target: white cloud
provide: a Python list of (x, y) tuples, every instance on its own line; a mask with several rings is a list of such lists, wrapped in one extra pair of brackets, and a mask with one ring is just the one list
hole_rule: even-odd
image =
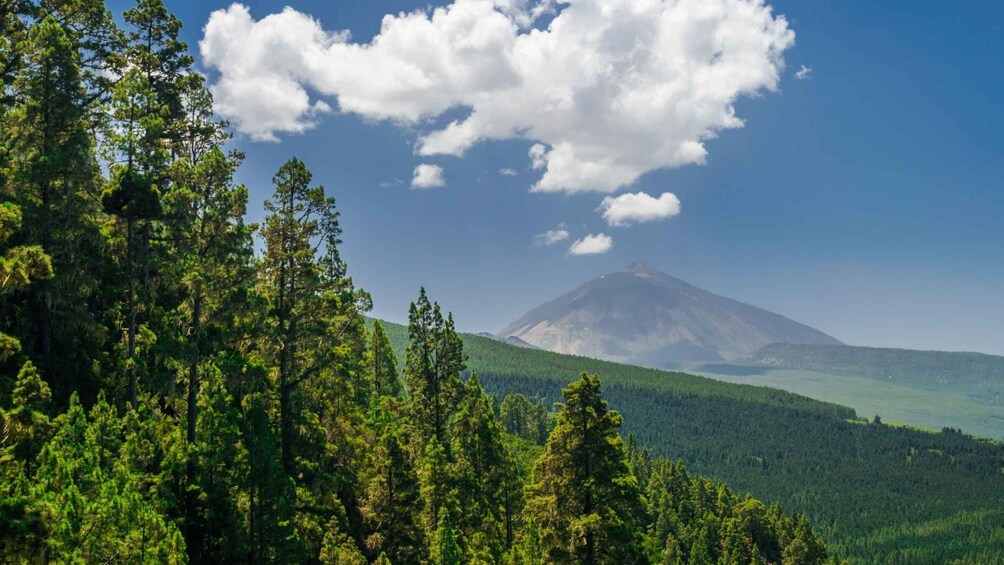
[(435, 188), (445, 186), (445, 181), (443, 175), (443, 170), (440, 166), (422, 163), (418, 165), (414, 170), (411, 185), (411, 189), (424, 189)]
[(515, 170), (517, 169), (511, 168), (504, 168), (500, 169), (499, 173), (504, 176), (517, 176), (519, 172)]
[[(737, 98), (776, 88), (783, 65), (783, 53), (795, 42), (784, 16), (775, 16), (763, 0), (576, 0), (558, 3), (535, 0), (455, 0), (450, 6), (383, 17), (380, 33), (369, 43), (352, 43), (347, 32), (327, 32), (318, 21), (291, 8), (255, 21), (246, 6), (238, 4), (211, 13), (200, 48), (205, 65), (220, 72), (212, 86), (218, 111), (240, 131), (260, 140), (274, 140), (279, 133), (298, 133), (314, 127), (333, 101), (340, 111), (411, 126), (419, 132), (416, 150), (420, 155), (460, 154), (484, 140), (517, 138), (539, 142), (535, 164), (544, 172), (532, 189), (539, 191), (612, 191), (631, 184), (644, 172), (706, 161), (705, 141), (725, 129), (743, 127), (733, 108)], [(457, 106), (470, 109), (467, 118), (430, 130), (431, 119)], [(533, 29), (531, 24), (546, 11), (556, 12), (545, 29)]]
[(613, 246), (613, 242), (612, 238), (604, 234), (591, 234), (575, 241), (569, 248), (569, 253), (573, 255), (602, 254), (610, 250)]
[(616, 197), (606, 196), (599, 207), (607, 224), (611, 226), (624, 226), (639, 223), (643, 223), (674, 216), (679, 214), (681, 209), (680, 202), (675, 194), (667, 192), (662, 194), (657, 198), (643, 192), (622, 194)]
[(554, 0), (541, 0), (537, 1), (529, 0), (494, 0), (494, 3), (499, 10), (508, 16), (518, 25), (522, 28), (528, 28), (541, 16), (554, 13)]
[(547, 164), (547, 151), (544, 145), (538, 143), (531, 146), (528, 151), (528, 155), (531, 160), (531, 167), (535, 170), (543, 169)]
[(534, 245), (551, 245), (566, 240), (570, 235), (568, 231), (560, 227), (554, 230), (549, 230), (534, 237)]
[(808, 80), (812, 78), (812, 68), (802, 65), (795, 73), (796, 79), (801, 80)]
[(396, 186), (400, 186), (405, 184), (404, 180), (398, 178), (394, 178), (393, 180), (381, 182), (378, 186), (382, 188), (387, 188)]

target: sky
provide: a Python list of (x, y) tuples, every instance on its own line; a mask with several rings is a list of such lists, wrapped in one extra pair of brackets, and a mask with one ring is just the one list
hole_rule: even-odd
[(275, 170), (292, 155), (303, 160), (338, 203), (344, 230), (343, 253), (355, 282), (374, 296), (374, 316), (400, 322), (423, 284), (465, 331), (497, 331), (526, 311), (596, 276), (639, 259), (702, 288), (788, 316), (855, 345), (1004, 353), (1004, 73), (1004, 4), (989, 1), (885, 3), (869, 1), (629, 0), (460, 0), (430, 3), (402, 1), (166, 2), (185, 23), (183, 36), (213, 88), (217, 111), (235, 127), (234, 145), (248, 155), (237, 179), (250, 187), (252, 220), (260, 219)]

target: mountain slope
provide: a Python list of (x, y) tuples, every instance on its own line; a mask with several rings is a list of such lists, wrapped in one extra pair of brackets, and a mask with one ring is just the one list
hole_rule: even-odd
[(853, 407), (860, 414), (879, 414), (884, 420), (936, 429), (949, 427), (999, 440), (1004, 439), (1004, 357), (977, 353), (931, 351), (834, 345), (770, 344), (732, 363), (711, 363), (696, 365), (689, 368), (702, 375), (729, 382), (774, 387), (810, 397)]
[(739, 357), (771, 343), (841, 344), (838, 340), (819, 331), (774, 313), (714, 294), (658, 271), (643, 263), (633, 263), (623, 270), (599, 277), (529, 312), (503, 329), (498, 335), (504, 337), (514, 336), (546, 350), (657, 367), (689, 362), (712, 361)]
[[(857, 419), (851, 409), (767, 387), (732, 384), (678, 372), (669, 372), (513, 346), (492, 339), (464, 334), (469, 369), (477, 372), (484, 389), (500, 396), (517, 391), (534, 399), (559, 400), (561, 387), (581, 370), (599, 373), (610, 405), (625, 417), (625, 430), (658, 454), (683, 460), (693, 472), (722, 480), (764, 501), (779, 501), (786, 510), (807, 512), (838, 556), (851, 558), (853, 563), (994, 563), (1004, 550), (1004, 445), (977, 439), (955, 432), (931, 433), (908, 428), (869, 424)], [(385, 322), (384, 326), (402, 362), (408, 329)]]
[(981, 385), (1004, 392), (1004, 357), (970, 352), (921, 351), (916, 350), (838, 345), (815, 345), (776, 343), (764, 347), (743, 357), (739, 363), (759, 366), (798, 369), (890, 380), (906, 385), (932, 387), (956, 387), (963, 384)]

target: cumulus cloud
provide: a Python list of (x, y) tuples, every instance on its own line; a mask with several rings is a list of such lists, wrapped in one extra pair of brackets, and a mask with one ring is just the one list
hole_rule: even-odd
[(566, 240), (570, 235), (568, 231), (561, 227), (554, 230), (549, 230), (534, 237), (534, 245), (551, 245)]
[(411, 189), (424, 189), (435, 188), (445, 186), (445, 182), (443, 174), (443, 170), (440, 166), (422, 163), (418, 165), (414, 170), (411, 185)]
[(494, 3), (500, 11), (508, 16), (518, 25), (522, 28), (528, 28), (542, 16), (554, 13), (555, 9), (554, 4), (554, 0), (543, 0), (539, 1), (527, 0), (494, 0)]
[[(290, 8), (255, 21), (247, 7), (237, 4), (211, 14), (199, 47), (206, 66), (220, 73), (212, 86), (218, 112), (255, 140), (274, 140), (281, 133), (298, 133), (313, 128), (334, 103), (339, 111), (411, 126), (419, 132), (416, 153), (461, 155), (476, 143), (496, 139), (526, 139), (537, 143), (531, 153), (532, 166), (542, 171), (533, 191), (613, 191), (631, 184), (648, 170), (705, 162), (705, 142), (725, 129), (743, 127), (733, 105), (737, 98), (776, 89), (783, 66), (783, 54), (795, 41), (787, 22), (761, 0), (573, 0), (561, 3), (536, 0), (455, 0), (445, 7), (384, 16), (379, 34), (368, 43), (353, 43), (347, 31), (326, 31), (316, 19)], [(467, 108), (466, 116), (436, 130), (432, 119), (453, 108)], [(533, 22), (547, 11), (554, 15), (545, 29), (533, 28)]]
[(500, 169), (499, 173), (504, 176), (516, 176), (519, 174), (518, 173), (515, 169), (511, 168), (503, 168), (501, 169)]
[(671, 217), (679, 214), (681, 209), (680, 202), (675, 194), (667, 192), (662, 194), (657, 198), (643, 192), (628, 193), (615, 197), (608, 196), (604, 198), (599, 208), (607, 224), (611, 226), (624, 226), (652, 221)]
[(531, 167), (535, 170), (543, 169), (547, 164), (547, 151), (544, 145), (538, 143), (533, 145), (529, 148), (528, 155), (531, 161)]
[(613, 242), (612, 238), (604, 234), (591, 234), (575, 241), (569, 248), (569, 253), (573, 255), (602, 254), (610, 250), (613, 246)]
[(802, 65), (795, 73), (795, 78), (799, 80), (808, 80), (812, 78), (812, 68)]

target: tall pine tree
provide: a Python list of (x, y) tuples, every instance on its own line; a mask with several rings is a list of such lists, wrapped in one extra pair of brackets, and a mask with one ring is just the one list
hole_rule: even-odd
[(582, 372), (581, 378), (563, 390), (564, 403), (558, 405), (557, 425), (548, 439), (545, 452), (534, 468), (533, 483), (528, 489), (527, 512), (540, 524), (543, 547), (549, 561), (559, 563), (633, 563), (641, 560), (638, 536), (639, 515), (643, 507), (639, 487), (626, 462), (624, 449), (618, 432), (622, 417), (615, 411), (609, 410), (601, 395), (599, 377)]

